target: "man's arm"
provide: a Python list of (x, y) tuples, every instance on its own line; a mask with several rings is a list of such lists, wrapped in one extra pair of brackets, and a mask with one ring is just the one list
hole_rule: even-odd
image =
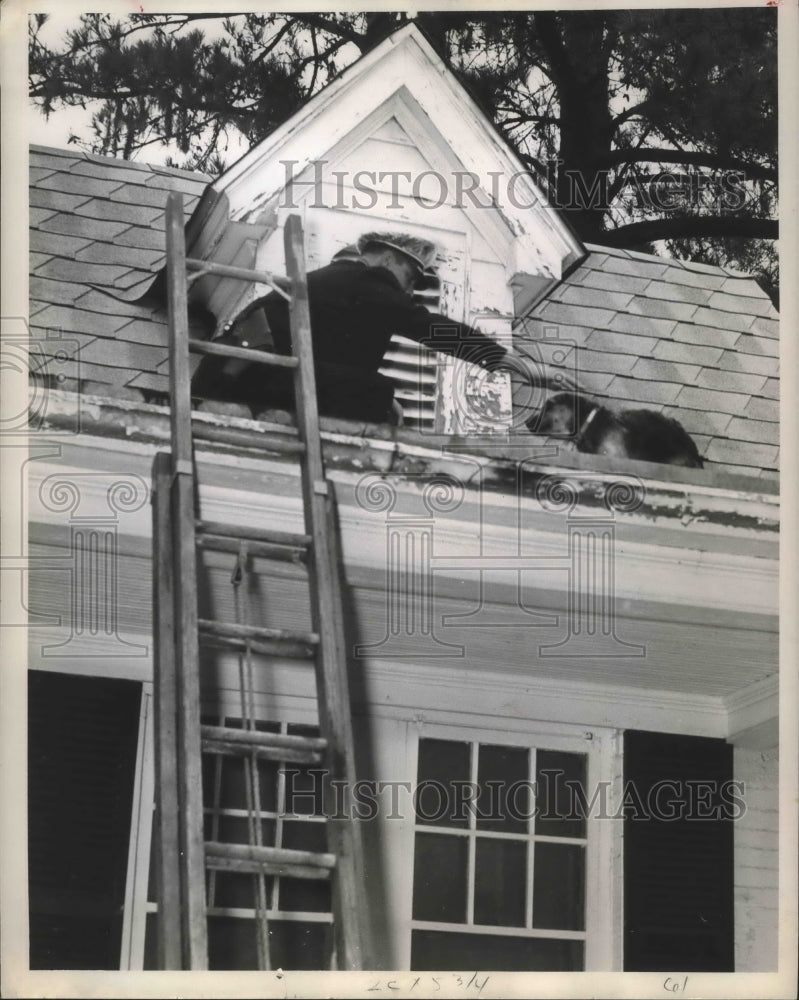
[(366, 294), (371, 307), (380, 312), (382, 322), (395, 333), (402, 335), (419, 343), (430, 350), (439, 351), (490, 370), (501, 367), (508, 352), (503, 346), (474, 327), (467, 326), (441, 314), (432, 312), (405, 293), (388, 274), (381, 269), (375, 268), (363, 276)]

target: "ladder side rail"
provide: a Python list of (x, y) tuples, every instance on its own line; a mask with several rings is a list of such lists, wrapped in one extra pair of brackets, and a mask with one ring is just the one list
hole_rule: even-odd
[(205, 970), (208, 963), (201, 759), (199, 658), (194, 494), (195, 488), (193, 472), (187, 286), (183, 202), (181, 194), (173, 192), (168, 196), (166, 221), (167, 277), (169, 313), (170, 383), (172, 456), (171, 519), (173, 533), (176, 635), (175, 647), (178, 687), (179, 809), (182, 851), (179, 860), (182, 895), (183, 959), (184, 969)]
[(153, 463), (153, 622), (154, 635), (155, 781), (157, 804), (154, 819), (154, 861), (156, 873), (158, 968), (165, 970), (180, 970), (182, 961), (180, 880), (175, 860), (179, 856), (177, 706), (177, 685), (175, 657), (173, 555), (171, 543), (170, 508), (171, 467), (167, 452), (158, 452)]
[(339, 585), (340, 569), (330, 535), (334, 522), (332, 488), (325, 478), (319, 423), (301, 218), (292, 214), (286, 221), (284, 232), (286, 263), (293, 290), (289, 311), (293, 353), (300, 361), (294, 375), (297, 421), (306, 449), (301, 462), (306, 531), (313, 537), (308, 567), (313, 629), (320, 637), (316, 660), (317, 690), (321, 734), (328, 742), (329, 777), (344, 782), (344, 795), (338, 799), (330, 782), (326, 782), (325, 795), (329, 850), (337, 856), (337, 873), (333, 881), (333, 912), (338, 968), (355, 970), (363, 967), (367, 923), (362, 868), (363, 851), (360, 825), (354, 816), (355, 761), (346, 646)]

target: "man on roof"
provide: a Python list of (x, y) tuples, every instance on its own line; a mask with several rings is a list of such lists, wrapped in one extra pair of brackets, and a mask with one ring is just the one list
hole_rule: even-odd
[[(478, 330), (432, 312), (412, 299), (413, 288), (432, 272), (437, 249), (432, 242), (405, 234), (371, 232), (360, 237), (358, 244), (339, 251), (328, 265), (308, 273), (307, 278), (319, 408), (323, 415), (376, 422), (392, 421), (394, 382), (379, 372), (392, 335), (397, 333), (431, 348), (491, 370), (508, 366), (507, 350)], [(291, 371), (205, 356), (191, 385), (194, 396), (249, 404), (254, 411), (264, 408), (293, 409), (293, 380)], [(237, 320), (231, 332), (231, 342), (288, 355), (291, 351), (288, 305), (282, 296), (274, 291), (250, 305)]]

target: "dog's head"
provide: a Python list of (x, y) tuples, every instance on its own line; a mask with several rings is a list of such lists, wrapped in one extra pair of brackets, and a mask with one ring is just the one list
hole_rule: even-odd
[(574, 438), (590, 414), (596, 407), (588, 398), (579, 394), (565, 392), (556, 394), (548, 399), (543, 408), (531, 417), (526, 424), (527, 428), (534, 433), (569, 438)]

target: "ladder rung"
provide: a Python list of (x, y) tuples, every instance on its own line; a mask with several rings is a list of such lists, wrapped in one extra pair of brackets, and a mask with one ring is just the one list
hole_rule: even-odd
[(223, 523), (196, 521), (198, 547), (208, 550), (225, 552), (235, 554), (240, 550), (241, 544), (245, 543), (249, 554), (279, 561), (301, 563), (305, 561), (313, 538), (309, 535), (234, 526)]
[(213, 842), (206, 842), (205, 847), (206, 867), (210, 869), (267, 874), (312, 879), (328, 879), (336, 863), (335, 855), (328, 853), (320, 853), (271, 847)]
[(295, 632), (286, 630), (240, 625), (204, 619), (199, 619), (198, 626), (200, 633), (215, 642), (238, 649), (245, 649), (248, 644), (253, 652), (274, 656), (282, 656), (301, 659), (311, 659), (315, 656), (314, 648), (319, 642), (318, 634), (311, 632)]
[[(301, 563), (305, 561), (307, 553), (303, 550), (297, 547), (254, 541), (248, 541), (247, 550), (250, 555), (280, 561), (296, 563)], [(239, 552), (243, 540), (213, 533), (205, 533), (197, 538), (198, 547), (208, 550), (235, 554)]]
[(303, 549), (308, 548), (312, 542), (312, 537), (307, 534), (284, 532), (273, 530), (227, 524), (223, 522), (215, 522), (199, 520), (196, 523), (196, 530), (204, 534), (209, 534), (220, 537), (250, 541), (254, 541)]
[(258, 756), (271, 760), (314, 764), (322, 762), (322, 756), (327, 747), (327, 741), (321, 738), (310, 737), (224, 727), (203, 725), (201, 729), (202, 745), (205, 752), (239, 755), (255, 752)]
[(291, 355), (285, 355), (231, 345), (218, 344), (214, 342), (189, 339), (188, 344), (190, 352), (211, 355), (215, 355), (230, 358), (237, 358), (245, 361), (281, 367), (294, 368), (298, 367), (298, 359)]
[(257, 449), (264, 452), (273, 452), (289, 454), (302, 454), (306, 451), (304, 443), (296, 438), (296, 433), (283, 435), (277, 433), (224, 427), (208, 424), (203, 421), (192, 420), (192, 436), (197, 440)]
[(270, 285), (286, 292), (291, 292), (293, 286), (290, 277), (274, 274), (270, 272), (253, 270), (194, 258), (187, 258), (185, 262), (187, 270), (228, 277), (250, 282)]

